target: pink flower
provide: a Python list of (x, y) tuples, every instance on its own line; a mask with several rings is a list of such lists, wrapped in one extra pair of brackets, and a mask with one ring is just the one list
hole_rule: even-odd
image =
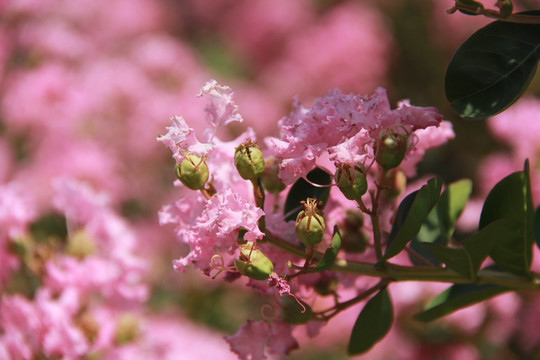
[(230, 87), (220, 85), (213, 79), (206, 83), (200, 91), (199, 96), (208, 96), (210, 100), (205, 109), (206, 115), (206, 121), (215, 128), (226, 125), (233, 121), (237, 121), (242, 122), (243, 120), (242, 116), (238, 113), (238, 107), (232, 99), (233, 91)]
[(183, 160), (186, 151), (197, 155), (203, 157), (215, 146), (211, 143), (202, 143), (197, 140), (194, 129), (189, 127), (185, 121), (181, 116), (174, 116), (171, 120), (174, 125), (167, 127), (168, 133), (157, 138), (157, 140), (162, 142), (170, 148), (177, 163), (180, 164)]
[[(211, 199), (207, 201), (202, 211), (193, 222), (186, 223), (182, 222), (181, 217), (173, 215), (167, 217), (171, 219), (179, 220), (176, 231), (179, 239), (190, 245), (191, 251), (187, 256), (173, 261), (173, 265), (176, 271), (183, 271), (186, 265), (193, 263), (202, 270), (208, 270), (210, 266), (210, 259), (218, 252), (232, 254), (237, 247), (236, 239), (240, 229), (248, 230), (243, 238), (249, 241), (262, 238), (263, 234), (258, 227), (258, 220), (265, 213), (253, 204), (248, 202), (230, 189), (226, 189), (224, 192), (215, 194)], [(183, 206), (181, 202), (177, 207), (181, 209)]]
[[(298, 96), (307, 101), (313, 99), (321, 90), (338, 87), (344, 91), (353, 91), (368, 92), (385, 83), (391, 55), (392, 38), (384, 19), (377, 10), (366, 2), (345, 2), (336, 5), (319, 15), (308, 13), (298, 17), (300, 22), (305, 18), (303, 22), (295, 24), (297, 28), (285, 39), (281, 55), (261, 71), (260, 80), (284, 101), (294, 96)], [(280, 16), (286, 19), (287, 15)]]
[(261, 360), (266, 359), (265, 350), (267, 347), (268, 352), (280, 356), (284, 356), (294, 349), (298, 348), (298, 343), (291, 335), (292, 326), (280, 321), (274, 321), (269, 324), (265, 322), (248, 320), (246, 324), (242, 325), (235, 335), (225, 337), (225, 339), (231, 346), (231, 350), (237, 354), (241, 360)]
[(113, 304), (138, 303), (146, 299), (148, 288), (142, 281), (143, 274), (146, 269), (146, 261), (135, 254), (137, 239), (125, 222), (114, 213), (106, 204), (104, 196), (95, 193), (85, 185), (74, 180), (64, 179), (56, 181), (57, 195), (55, 199), (55, 203), (59, 210), (65, 213), (68, 223), (68, 230), (72, 230), (70, 236), (76, 236), (73, 227), (81, 228), (92, 243), (95, 249), (81, 260), (68, 255), (59, 255), (55, 260), (46, 263), (47, 273), (45, 283), (48, 287), (57, 291), (73, 289), (82, 297), (94, 292), (98, 292)]
[[(396, 110), (391, 111), (385, 89), (379, 88), (371, 97), (364, 97), (352, 94), (344, 95), (338, 90), (329, 91), (325, 97), (316, 99), (313, 106), (309, 109), (304, 108), (295, 100), (293, 113), (280, 121), (281, 132), (280, 139), (269, 138), (265, 141), (281, 161), (279, 177), (287, 184), (291, 184), (297, 179), (306, 175), (315, 165), (319, 157), (328, 152), (332, 160), (339, 161), (347, 160), (355, 162), (359, 160), (365, 162), (374, 156), (374, 149), (378, 141), (380, 132), (393, 127), (398, 126), (409, 135), (417, 130), (438, 126), (443, 118), (436, 109), (415, 107), (402, 102)], [(434, 131), (435, 135), (427, 138), (425, 149), (448, 140), (453, 133), (448, 124), (440, 132)], [(422, 145), (408, 147), (408, 155), (415, 150), (422, 154)]]

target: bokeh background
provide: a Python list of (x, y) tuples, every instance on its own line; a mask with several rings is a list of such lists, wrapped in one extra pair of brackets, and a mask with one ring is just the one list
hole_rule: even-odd
[[(534, 95), (540, 95), (540, 81), (534, 80), (522, 101), (498, 117), (479, 122), (459, 119), (444, 98), (444, 70), (457, 46), (478, 28), (490, 22), (486, 18), (444, 13), (454, 2), (439, 0), (0, 0), (0, 208), (0, 225), (7, 229), (14, 224), (12, 203), (6, 200), (9, 191), (31, 202), (32, 214), (27, 213), (17, 236), (64, 240), (70, 231), (55, 201), (54, 178), (72, 178), (109, 197), (107, 205), (133, 235), (133, 253), (149, 262), (140, 280), (148, 292), (138, 305), (146, 329), (159, 328), (165, 335), (148, 340), (147, 350), (164, 345), (163, 354), (177, 359), (234, 358), (221, 336), (233, 334), (246, 319), (259, 317), (261, 301), (252, 291), (192, 272), (180, 275), (172, 271), (171, 261), (187, 251), (175, 239), (172, 227), (159, 227), (157, 213), (160, 207), (175, 200), (181, 191), (173, 187), (174, 165), (169, 150), (155, 140), (170, 123), (169, 117), (178, 114), (199, 131), (205, 128), (204, 102), (196, 96), (208, 79), (232, 86), (244, 123), (231, 125), (223, 136), (231, 139), (251, 125), (261, 137), (278, 134), (277, 121), (289, 112), (295, 95), (307, 106), (333, 88), (366, 95), (380, 86), (387, 88), (391, 103), (408, 98), (416, 106), (436, 106), (453, 125), (457, 137), (445, 146), (429, 152), (419, 168), (419, 177), (434, 173), (448, 182), (468, 177), (475, 181), (474, 196), (480, 201), (500, 178), (521, 167), (525, 158), (530, 158), (534, 168), (538, 166), (540, 105)], [(401, 308), (388, 340), (360, 359), (532, 359), (540, 357), (539, 341), (540, 302), (534, 294), (510, 294), (461, 312), (453, 318), (422, 327), (410, 318), (428, 296), (442, 289), (438, 286), (397, 284), (394, 293)], [(341, 318), (315, 341), (299, 334), (302, 349), (291, 354), (290, 359), (346, 359), (345, 350), (355, 314)], [(16, 263), (1, 274), (0, 296), (4, 298), (0, 336), (7, 338), (10, 296), (20, 292), (32, 299), (38, 288), (5, 249), (2, 260)], [(463, 231), (476, 220), (478, 205), (467, 210)], [(0, 244), (6, 249), (15, 236), (0, 230)], [(540, 6), (537, 1), (519, 1), (515, 7), (524, 10)], [(134, 356), (151, 359), (156, 353), (143, 355), (134, 348)]]

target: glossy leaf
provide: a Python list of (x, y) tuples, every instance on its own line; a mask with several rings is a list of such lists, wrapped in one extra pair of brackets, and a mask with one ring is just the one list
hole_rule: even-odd
[(383, 289), (368, 301), (360, 313), (356, 321), (352, 331), (348, 347), (348, 353), (351, 355), (361, 354), (367, 351), (387, 334), (392, 325), (393, 319), (393, 311), (390, 297), (386, 288)]
[(312, 269), (318, 272), (323, 271), (329, 268), (334, 263), (338, 253), (341, 246), (341, 236), (337, 224), (334, 228), (331, 246), (326, 250), (324, 255), (321, 261)]
[(290, 190), (287, 197), (284, 210), (284, 214), (286, 215), (286, 221), (296, 220), (298, 213), (302, 210), (301, 201), (304, 201), (308, 198), (317, 198), (323, 202), (322, 208), (324, 207), (329, 196), (330, 188), (329, 186), (332, 181), (332, 176), (328, 173), (320, 168), (315, 168), (306, 175), (307, 179), (313, 183), (318, 185), (322, 185), (322, 187), (315, 186), (311, 184), (303, 178), (298, 179), (293, 185)]
[(530, 277), (530, 268), (532, 257), (532, 248), (534, 241), (533, 229), (534, 217), (534, 210), (531, 195), (528, 161), (525, 163), (525, 170), (511, 174), (496, 184), (486, 198), (481, 215), (479, 228), (483, 228), (491, 223), (500, 219), (505, 219), (507, 223), (503, 236), (499, 236), (499, 241), (494, 245), (489, 254), (496, 264), (513, 274)]
[(457, 284), (452, 286), (440, 294), (429, 303), (424, 311), (414, 316), (418, 320), (426, 322), (431, 321), (449, 314), (455, 311), (483, 301), (509, 290), (502, 287), (491, 285)]
[(396, 255), (417, 235), (420, 230), (422, 225), (439, 198), (442, 184), (441, 179), (437, 178), (432, 178), (418, 191), (406, 197), (399, 206), (396, 216), (388, 241), (386, 252), (384, 256), (387, 260)]
[[(540, 54), (540, 24), (523, 24), (500, 21), (495, 21), (479, 30), (461, 45), (452, 58), (447, 69), (445, 79), (445, 88), (446, 96), (452, 107), (461, 117), (469, 119), (483, 119), (494, 115), (504, 110), (511, 105), (520, 97), (527, 87), (535, 73)], [(522, 14), (539, 15), (540, 11), (533, 11)]]

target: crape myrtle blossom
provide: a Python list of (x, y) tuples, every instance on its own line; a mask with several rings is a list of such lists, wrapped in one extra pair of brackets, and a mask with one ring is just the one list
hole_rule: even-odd
[[(173, 261), (173, 266), (176, 271), (182, 272), (187, 264), (194, 263), (202, 270), (209, 271), (211, 259), (217, 249), (221, 250), (226, 254), (232, 254), (238, 246), (237, 241), (238, 231), (241, 227), (247, 231), (244, 236), (244, 240), (251, 241), (262, 238), (263, 234), (259, 229), (257, 223), (259, 218), (263, 215), (263, 211), (239, 196), (230, 189), (227, 189), (221, 193), (217, 193), (208, 201), (192, 224), (185, 223), (179, 213), (172, 221), (178, 223), (177, 232), (184, 242), (190, 244), (191, 250), (187, 256)], [(171, 208), (163, 210), (160, 214), (160, 218), (163, 223), (171, 214)], [(182, 207), (184, 202), (176, 204), (176, 207)]]
[(69, 179), (58, 179), (54, 184), (56, 189), (55, 206), (65, 214), (68, 223), (69, 237), (68, 242), (80, 241), (84, 244), (89, 243), (82, 259), (80, 253), (75, 254), (79, 257), (69, 255), (59, 256), (53, 261), (48, 262), (46, 266), (48, 275), (44, 281), (50, 288), (59, 290), (69, 288), (73, 288), (83, 296), (98, 290), (110, 303), (132, 303), (137, 304), (146, 299), (148, 290), (142, 279), (144, 273), (147, 267), (146, 261), (135, 253), (137, 240), (125, 222), (114, 213), (107, 205), (104, 195), (97, 194), (82, 183)]
[[(365, 97), (353, 94), (343, 94), (337, 89), (329, 91), (325, 97), (316, 99), (311, 108), (305, 108), (296, 100), (294, 104), (294, 110), (286, 117), (280, 120), (280, 138), (267, 138), (266, 143), (281, 161), (279, 177), (287, 184), (291, 184), (300, 177), (304, 177), (315, 165), (324, 152), (328, 152), (332, 161), (343, 162), (353, 165), (359, 162), (369, 165), (369, 161), (373, 160), (381, 132), (394, 128), (413, 136), (417, 130), (440, 126), (442, 117), (436, 109), (411, 106), (402, 101), (397, 109), (391, 110), (385, 89), (378, 88), (373, 95)], [(449, 123), (439, 130), (432, 130), (431, 141), (426, 144), (414, 141), (408, 146), (405, 161), (417, 146), (426, 149), (440, 144), (453, 137)]]
[(173, 262), (174, 270), (181, 272), (189, 263), (195, 263), (197, 267), (206, 272), (210, 270), (210, 261), (216, 250), (222, 250), (224, 255), (233, 254), (237, 247), (236, 240), (240, 229), (245, 229), (244, 240), (251, 241), (262, 238), (263, 234), (258, 227), (258, 220), (264, 214), (262, 210), (254, 205), (251, 185), (243, 181), (234, 167), (233, 157), (235, 148), (249, 139), (254, 139), (254, 132), (249, 129), (236, 139), (229, 142), (222, 142), (215, 135), (218, 128), (234, 121), (243, 121), (242, 117), (237, 111), (237, 106), (233, 101), (231, 88), (217, 84), (216, 80), (211, 80), (201, 90), (198, 96), (207, 96), (209, 101), (205, 109), (206, 119), (210, 126), (203, 133), (205, 143), (201, 143), (196, 139), (194, 130), (187, 125), (183, 118), (176, 116), (171, 119), (173, 124), (167, 128), (168, 132), (157, 139), (170, 148), (177, 163), (181, 163), (188, 152), (204, 158), (212, 177), (211, 184), (216, 194), (206, 201), (201, 194), (188, 193), (174, 204), (165, 207), (159, 212), (160, 224), (170, 223), (177, 224), (176, 233), (183, 242), (190, 244), (191, 252), (186, 256)]
[[(200, 92), (204, 95), (209, 94), (210, 105), (205, 108), (206, 118), (210, 126), (204, 133), (202, 142), (198, 141), (192, 128), (179, 116), (171, 118), (173, 125), (167, 128), (167, 133), (157, 139), (170, 148), (176, 161), (185, 161), (193, 153), (201, 158), (199, 166), (207, 166), (209, 177), (205, 171), (203, 187), (187, 185), (178, 170), (176, 184), (184, 190), (184, 185), (197, 191), (183, 191), (181, 198), (174, 203), (163, 207), (159, 214), (160, 224), (175, 224), (177, 239), (190, 245), (189, 254), (173, 261), (173, 268), (180, 273), (191, 263), (208, 275), (214, 270), (245, 275), (248, 285), (264, 294), (296, 299), (301, 314), (317, 304), (306, 296), (316, 284), (324, 286), (335, 280), (338, 284), (334, 293), (349, 288), (351, 292), (359, 294), (377, 283), (375, 279), (339, 273), (296, 273), (310, 266), (308, 258), (300, 259), (286, 251), (287, 243), (294, 247), (303, 238), (305, 246), (323, 253), (329, 243), (334, 225), (342, 226), (348, 211), (357, 208), (357, 204), (352, 203), (337, 189), (332, 189), (324, 211), (327, 221), (316, 211), (317, 199), (306, 199), (313, 207), (304, 209), (304, 217), (317, 218), (311, 222), (321, 224), (316, 236), (300, 237), (298, 222), (287, 222), (283, 215), (286, 194), (267, 194), (268, 201), (262, 202), (257, 199), (258, 181), (239, 176), (243, 172), (234, 167), (237, 162), (235, 153), (241, 153), (247, 144), (254, 146), (255, 133), (249, 129), (236, 139), (226, 142), (219, 140), (215, 133), (219, 126), (241, 119), (233, 102), (230, 89), (211, 81)], [(415, 173), (415, 167), (428, 148), (440, 145), (454, 136), (451, 125), (441, 121), (442, 117), (436, 109), (411, 106), (408, 102), (400, 102), (398, 109), (391, 110), (385, 89), (379, 88), (372, 96), (346, 95), (336, 89), (328, 92), (327, 96), (316, 100), (311, 108), (304, 108), (296, 100), (292, 114), (280, 120), (281, 138), (266, 138), (268, 149), (265, 155), (274, 155), (281, 159), (279, 176), (287, 185), (304, 176), (317, 165), (337, 163), (372, 165), (376, 159), (382, 135), (397, 133), (396, 138), (404, 140), (402, 169), (407, 175)], [(266, 359), (265, 352), (282, 357), (299, 346), (291, 331), (301, 322), (286, 323), (283, 317), (279, 320), (248, 321), (234, 336), (225, 337), (233, 351), (242, 359)], [(307, 330), (314, 336), (325, 320), (322, 312), (312, 319), (312, 311), (323, 311), (316, 307), (307, 311)], [(375, 259), (373, 246), (352, 254), (354, 260)], [(376, 227), (367, 218), (361, 230), (367, 233)], [(385, 231), (389, 230), (390, 216), (384, 216), (385, 223), (380, 225)], [(393, 205), (388, 201), (380, 212), (390, 212)], [(284, 247), (275, 246), (271, 243), (276, 236)], [(309, 231), (310, 221), (299, 222)], [(264, 216), (264, 233), (258, 221)], [(221, 258), (219, 264), (214, 261), (216, 256)], [(305, 307), (299, 296), (306, 299)], [(267, 235), (266, 241), (257, 243)], [(287, 307), (281, 303), (276, 308)], [(227, 276), (232, 280), (239, 276)]]
[(0, 185), (0, 289), (4, 288), (4, 283), (11, 272), (18, 267), (18, 258), (8, 250), (10, 241), (14, 241), (19, 237), (26, 236), (28, 224), (35, 219), (36, 213), (34, 204), (24, 191), (24, 188), (15, 183)]
[(231, 88), (227, 86), (221, 86), (214, 80), (210, 80), (200, 91), (199, 96), (207, 96), (210, 100), (205, 108), (206, 120), (211, 126), (204, 131), (204, 142), (202, 143), (197, 140), (194, 129), (189, 127), (182, 116), (175, 116), (171, 118), (172, 126), (166, 128), (168, 132), (164, 135), (159, 137), (158, 140), (164, 143), (170, 148), (177, 163), (181, 163), (184, 158), (185, 151), (203, 157), (216, 145), (213, 141), (217, 128), (234, 121), (243, 122), (241, 115), (237, 112), (238, 108), (232, 99), (233, 92)]

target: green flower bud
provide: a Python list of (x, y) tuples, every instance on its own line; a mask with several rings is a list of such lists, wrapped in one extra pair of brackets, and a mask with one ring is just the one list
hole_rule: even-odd
[(281, 181), (278, 176), (279, 170), (279, 160), (272, 156), (265, 160), (265, 168), (261, 178), (263, 187), (269, 192), (275, 195), (285, 189), (286, 185)]
[(385, 198), (390, 199), (394, 199), (400, 195), (405, 189), (407, 182), (406, 176), (402, 170), (396, 169), (392, 169), (386, 173), (381, 184), (383, 189), (382, 194)]
[(334, 178), (338, 187), (348, 200), (359, 200), (362, 195), (366, 193), (368, 185), (363, 165), (359, 164), (352, 169), (350, 165), (342, 163), (337, 168)]
[(273, 265), (270, 259), (264, 255), (261, 251), (255, 248), (254, 244), (250, 242), (239, 246), (240, 250), (240, 255), (239, 259), (234, 259), (234, 263), (238, 271), (242, 274), (256, 280), (266, 280), (273, 272)]
[(340, 224), (341, 240), (341, 249), (342, 249), (349, 253), (363, 253), (366, 249), (370, 240), (369, 236), (362, 230), (364, 223), (363, 215), (358, 209), (347, 209), (344, 221)]
[(368, 235), (363, 231), (359, 229), (355, 230), (350, 229), (346, 229), (341, 232), (341, 248), (348, 253), (363, 253), (367, 249), (370, 239)]
[(193, 190), (199, 190), (203, 189), (209, 177), (209, 173), (208, 168), (204, 160), (200, 157), (196, 155), (190, 153), (186, 153), (184, 158), (181, 164), (177, 164), (175, 170), (176, 175), (179, 180), (187, 187)]
[[(312, 310), (310, 306), (304, 302), (300, 300), (290, 296), (284, 296), (280, 298), (280, 316), (283, 321), (290, 324), (304, 324), (312, 319), (313, 314)], [(306, 310), (302, 312), (304, 310), (298, 302), (299, 300)]]
[(397, 130), (395, 127), (380, 131), (376, 159), (377, 162), (383, 169), (388, 170), (398, 166), (401, 163), (405, 156), (406, 151), (408, 147), (408, 134)]
[(83, 259), (88, 256), (93, 254), (95, 250), (95, 245), (94, 241), (86, 232), (82, 231), (78, 231), (72, 236), (68, 238), (67, 243), (65, 250), (65, 253), (73, 256), (79, 259)]
[(139, 319), (135, 315), (131, 314), (123, 314), (118, 320), (116, 326), (115, 338), (114, 339), (116, 344), (121, 345), (130, 342), (136, 338), (140, 333)]
[(247, 141), (247, 142), (238, 146), (235, 151), (234, 160), (235, 165), (241, 177), (247, 180), (255, 180), (263, 174), (265, 167), (264, 157), (258, 145), (250, 140)]
[(338, 289), (338, 281), (335, 276), (333, 276), (329, 278), (322, 278), (317, 281), (313, 286), (314, 289), (318, 295), (325, 296), (336, 294)]
[(354, 229), (354, 230), (362, 228), (364, 224), (364, 216), (362, 212), (357, 209), (348, 209), (346, 212), (345, 216), (344, 227), (346, 229)]
[(305, 208), (298, 215), (296, 221), (296, 232), (301, 242), (307, 246), (312, 246), (322, 241), (325, 230), (325, 219), (317, 211), (318, 199), (308, 198), (306, 202), (303, 202)]

